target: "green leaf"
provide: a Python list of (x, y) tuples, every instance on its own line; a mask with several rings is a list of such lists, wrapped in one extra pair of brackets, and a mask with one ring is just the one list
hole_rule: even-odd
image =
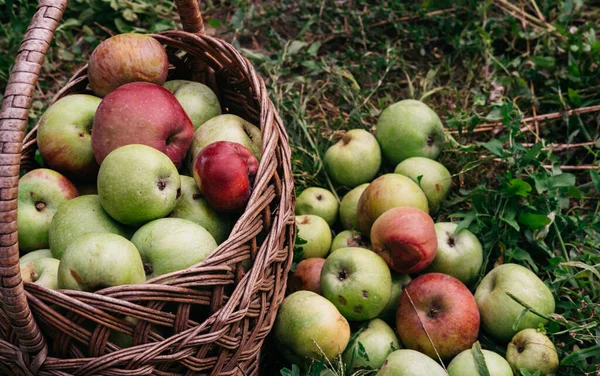
[(600, 345), (596, 345), (588, 348), (581, 349), (573, 352), (563, 358), (560, 364), (564, 366), (572, 365), (577, 364), (583, 364), (587, 358), (600, 357)]
[(554, 67), (556, 63), (556, 59), (553, 57), (549, 56), (543, 57), (545, 56), (533, 56), (529, 58), (535, 65), (541, 68), (550, 68)]
[(472, 352), (475, 363), (476, 369), (480, 376), (490, 376), (490, 373), (486, 363), (484, 355), (479, 341), (476, 341), (472, 347)]
[(600, 192), (600, 174), (595, 170), (590, 170), (590, 176), (594, 186), (596, 189), (599, 194)]
[(582, 262), (578, 261), (571, 261), (567, 262), (564, 262), (559, 265), (571, 266), (586, 270), (592, 273), (600, 280), (600, 272), (598, 268), (600, 267), (600, 264), (599, 264), (592, 266)]
[(538, 269), (538, 268), (536, 264), (529, 253), (526, 251), (518, 247), (514, 247), (516, 248), (510, 248), (506, 250), (506, 254), (509, 258), (514, 259), (520, 261), (524, 261), (528, 263), (537, 273)]
[(571, 103), (578, 107), (582, 106), (581, 105), (581, 99), (578, 92), (570, 88), (568, 88), (568, 96)]
[(498, 156), (502, 156), (503, 154), (503, 145), (501, 141), (497, 139), (492, 139), (486, 143), (481, 145), (482, 146), (494, 154)]
[(299, 234), (298, 230), (296, 234), (296, 239), (293, 252), (294, 256), (293, 257), (293, 261), (298, 261), (302, 259), (304, 255), (304, 251), (302, 247), (298, 245), (302, 245), (307, 244), (307, 240), (303, 239)]
[(221, 21), (217, 19), (209, 19), (208, 22), (209, 26), (213, 27), (214, 28), (220, 28), (222, 25), (222, 21)]
[(468, 228), (471, 224), (476, 218), (476, 211), (473, 211), (466, 213), (463, 219), (458, 224), (455, 230), (455, 234), (457, 234), (464, 229)]
[(299, 40), (294, 40), (292, 41), (291, 41), (287, 49), (287, 54), (290, 56), (297, 54), (300, 50), (307, 46), (307, 42), (297, 41)]
[(316, 56), (321, 46), (321, 43), (318, 41), (311, 44), (307, 51), (308, 54), (312, 56)]
[(504, 191), (510, 193), (523, 197), (527, 197), (532, 190), (531, 185), (521, 179), (512, 179), (507, 185)]
[(532, 230), (541, 228), (548, 225), (551, 221), (549, 217), (543, 214), (527, 213), (523, 213), (518, 215), (518, 222)]
[(537, 158), (543, 147), (543, 144), (540, 142), (538, 142), (525, 153), (521, 159), (523, 163), (528, 163), (533, 160), (537, 159)]
[(570, 173), (563, 173), (557, 175), (551, 176), (548, 180), (548, 188), (550, 189), (564, 187), (569, 187), (574, 186), (576, 182), (576, 176)]
[(358, 348), (357, 355), (362, 358), (366, 360), (367, 362), (369, 361), (369, 357), (366, 350), (364, 346), (361, 342), (358, 342)]

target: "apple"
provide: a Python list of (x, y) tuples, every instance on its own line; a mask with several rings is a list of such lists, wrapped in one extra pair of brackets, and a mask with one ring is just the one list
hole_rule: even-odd
[(401, 273), (417, 273), (426, 268), (433, 260), (436, 254), (438, 246), (434, 222), (428, 214), (418, 209), (411, 207), (397, 207), (387, 211), (377, 218), (371, 229), (371, 239), (374, 252), (384, 259), (391, 270)]
[(96, 95), (103, 97), (124, 84), (137, 81), (145, 81), (160, 85), (164, 84), (167, 77), (169, 61), (165, 50), (157, 40), (148, 35), (132, 33), (115, 35), (105, 40), (96, 47), (89, 58), (87, 71), (91, 89)]
[(172, 272), (185, 269), (201, 262), (217, 247), (217, 243), (209, 232), (201, 226), (193, 222), (177, 218), (162, 218), (147, 223), (137, 230), (130, 241), (136, 246), (141, 256), (146, 274), (148, 279)]
[(127, 225), (140, 226), (150, 221), (167, 216), (174, 208), (180, 195), (181, 182), (177, 169), (168, 156), (149, 146), (137, 144), (130, 144), (119, 148), (110, 153), (102, 163), (98, 176), (98, 195), (103, 208), (110, 216), (119, 222)]
[(378, 143), (375, 137), (367, 131), (362, 129), (355, 129), (347, 132), (340, 141), (329, 148), (324, 155), (324, 166), (327, 173), (336, 184), (353, 188), (365, 183), (369, 182), (375, 177), (379, 170), (381, 165), (381, 151)]
[(198, 187), (210, 205), (218, 211), (229, 212), (238, 212), (244, 209), (250, 197), (253, 181), (258, 169), (258, 161), (248, 149), (238, 143), (226, 141), (218, 141), (207, 146), (197, 156), (194, 165), (194, 178)]
[(391, 164), (396, 165), (409, 157), (425, 157), (436, 160), (441, 151), (445, 138), (443, 125), (437, 114), (428, 106), (420, 101), (408, 99), (400, 101), (389, 106), (382, 112), (377, 122), (376, 137), (380, 144), (383, 155)]
[(40, 168), (28, 172), (19, 179), (18, 188), (18, 202), (17, 217), (19, 250), (24, 253), (49, 246), (49, 232), (50, 222), (61, 204), (73, 198), (78, 196), (78, 190), (68, 179), (59, 173), (50, 169)]
[(28, 253), (24, 255), (21, 255), (19, 261), (21, 265), (27, 263), (27, 262), (36, 260), (44, 258), (53, 258), (52, 254), (50, 250), (51, 249), (40, 249)]
[(357, 213), (358, 203), (360, 198), (362, 194), (369, 184), (365, 183), (356, 187), (344, 195), (340, 203), (339, 210), (339, 217), (343, 228), (347, 230), (360, 230)]
[(228, 214), (219, 212), (211, 207), (205, 197), (203, 197), (194, 179), (188, 176), (180, 175), (181, 183), (181, 195), (169, 217), (185, 219), (193, 222), (205, 228), (213, 237), (219, 245), (227, 239), (232, 228), (233, 220)]
[(391, 277), (390, 270), (382, 259), (370, 250), (354, 247), (356, 248), (340, 248), (329, 255), (323, 267), (321, 275), (321, 288), (324, 297), (331, 301), (345, 318), (352, 321), (359, 321), (372, 319), (381, 313), (389, 301), (391, 294)]
[(53, 258), (60, 259), (67, 248), (73, 241), (87, 233), (94, 232), (99, 233), (103, 232), (108, 233), (112, 233), (127, 237), (131, 230), (112, 219), (103, 209), (100, 203), (100, 198), (96, 195), (86, 195), (77, 197), (64, 203), (57, 211), (51, 222), (49, 230), (49, 245)]
[(166, 82), (163, 86), (175, 96), (192, 122), (195, 131), (200, 126), (210, 119), (221, 114), (221, 107), (217, 96), (209, 87), (201, 83), (187, 80), (172, 80)]
[(350, 230), (346, 230), (339, 233), (333, 240), (331, 245), (330, 252), (332, 252), (340, 248), (354, 247), (358, 247), (367, 249), (371, 249), (371, 244), (368, 237), (365, 236), (359, 232)]
[(286, 296), (280, 307), (273, 328), (275, 342), (286, 359), (296, 364), (301, 364), (302, 360), (320, 359), (324, 356), (330, 360), (342, 353), (347, 346), (350, 336), (350, 328), (348, 322), (338, 311), (334, 305), (320, 295), (310, 291), (299, 291)]
[(294, 251), (302, 252), (300, 255), (296, 254), (294, 259), (325, 258), (329, 252), (332, 241), (332, 237), (330, 228), (326, 221), (320, 217), (315, 215), (302, 215), (300, 216), (295, 216), (295, 218), (297, 229), (297, 235), (302, 241), (297, 240), (296, 242)]
[(300, 261), (296, 266), (294, 273), (288, 279), (288, 292), (294, 292), (302, 290), (307, 290), (321, 295), (320, 281), (322, 268), (325, 262), (325, 258), (309, 258)]
[[(472, 349), (467, 349), (457, 355), (450, 363), (447, 368), (449, 376), (480, 376), (480, 373), (477, 368), (474, 353)], [(503, 357), (496, 353), (488, 350), (480, 350), (483, 354), (486, 366), (490, 376), (513, 376), (512, 370), (508, 362)]]
[(386, 174), (379, 177), (369, 184), (360, 197), (357, 209), (358, 220), (361, 232), (365, 234), (371, 234), (371, 227), (378, 217), (388, 210), (397, 207), (410, 206), (428, 213), (429, 209), (426, 196), (416, 183), (409, 178), (399, 174)]
[(554, 374), (558, 368), (559, 364), (558, 354), (554, 345), (550, 339), (545, 335), (532, 328), (528, 328), (520, 331), (513, 337), (507, 348), (506, 359), (516, 374), (520, 374), (520, 370), (525, 369), (531, 374), (535, 374), (537, 371), (541, 375), (545, 375)]
[(382, 367), (376, 375), (377, 376), (447, 376), (446, 371), (435, 361), (420, 352), (408, 349), (400, 349), (389, 354)]
[(317, 187), (309, 187), (302, 191), (297, 198), (295, 206), (295, 215), (317, 215), (325, 219), (329, 226), (333, 226), (337, 218), (339, 207), (338, 201), (331, 191)]
[(390, 326), (380, 319), (375, 318), (370, 321), (353, 334), (342, 358), (349, 376), (362, 369), (377, 369), (381, 368), (389, 354), (399, 348), (398, 339), (394, 331)]
[(480, 324), (480, 316), (475, 299), (467, 287), (456, 278), (440, 273), (427, 273), (413, 279), (404, 289), (401, 295), (396, 316), (396, 329), (403, 345), (407, 348), (420, 351), (434, 359), (449, 360), (462, 351), (470, 348), (476, 342)]
[[(550, 290), (536, 274), (521, 265), (507, 263), (494, 268), (483, 278), (475, 292), (475, 298), (479, 307), (484, 330), (493, 337), (506, 343), (518, 332), (527, 328), (535, 328), (548, 321), (530, 312), (521, 317), (522, 312), (525, 308), (511, 298), (508, 294), (511, 294), (542, 315), (550, 315), (554, 313), (555, 307), (555, 300)], [(516, 330), (512, 328), (517, 322), (519, 320)]]
[(131, 144), (141, 144), (150, 146), (166, 154), (177, 167), (181, 164), (190, 146), (194, 130), (191, 121), (173, 94), (161, 86), (146, 82), (132, 82), (118, 88), (105, 97), (99, 105), (95, 116), (92, 137), (92, 147), (97, 163), (102, 164), (107, 155), (119, 147)]
[(439, 209), (441, 202), (445, 199), (449, 192), (452, 184), (452, 178), (447, 168), (437, 161), (423, 157), (411, 157), (400, 162), (393, 173), (401, 174), (410, 178), (419, 185), (427, 197), (430, 210), (433, 214)]
[(438, 246), (436, 255), (433, 261), (427, 269), (428, 272), (436, 272), (450, 275), (458, 279), (462, 282), (468, 285), (473, 282), (479, 274), (483, 261), (483, 251), (481, 243), (476, 236), (467, 229), (462, 229), (457, 235), (456, 230), (458, 224), (449, 222), (440, 222), (435, 224), (435, 228)]
[(23, 282), (30, 282), (51, 289), (58, 289), (57, 274), (60, 261), (51, 257), (45, 257), (24, 262), (20, 262), (21, 276)]
[(388, 322), (395, 322), (395, 318), (397, 309), (401, 294), (406, 285), (412, 280), (408, 274), (396, 273), (392, 272), (392, 287), (390, 300), (379, 316), (381, 318)]
[(122, 236), (109, 233), (88, 233), (78, 238), (67, 248), (62, 257), (58, 269), (58, 285), (60, 289), (66, 289), (93, 292), (108, 287), (130, 284), (140, 284), (146, 281), (144, 268), (140, 254), (134, 244)]
[(222, 114), (214, 117), (207, 121), (194, 132), (190, 149), (188, 153), (188, 169), (192, 172), (194, 161), (201, 150), (210, 144), (219, 141), (227, 141), (239, 143), (246, 148), (260, 161), (262, 152), (262, 137), (261, 130), (256, 126), (236, 115), (230, 114)]
[(74, 94), (62, 98), (50, 106), (41, 117), (37, 133), (37, 145), (43, 159), (51, 169), (58, 171), (72, 178), (85, 179), (96, 177), (99, 166), (94, 157), (91, 142), (91, 132), (96, 111), (101, 102), (100, 98), (91, 95), (81, 94)]

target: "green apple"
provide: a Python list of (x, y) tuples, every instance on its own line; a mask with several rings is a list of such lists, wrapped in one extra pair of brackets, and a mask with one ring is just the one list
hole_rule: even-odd
[[(449, 376), (481, 376), (476, 365), (475, 355), (472, 349), (467, 349), (456, 356), (450, 363), (447, 368)], [(512, 370), (508, 362), (503, 357), (496, 353), (488, 350), (482, 350), (486, 366), (490, 376), (513, 376)]]
[(144, 268), (140, 254), (134, 244), (122, 236), (109, 233), (88, 233), (75, 240), (66, 250), (61, 258), (58, 270), (58, 282), (59, 288), (92, 292), (108, 287), (130, 284), (140, 284), (146, 281)]
[(521, 374), (519, 370), (526, 369), (530, 374), (534, 374), (539, 371), (541, 375), (545, 375), (554, 374), (559, 366), (559, 361), (557, 352), (555, 347), (551, 340), (545, 335), (532, 328), (528, 328), (521, 331), (516, 334), (508, 345), (506, 355), (506, 359), (516, 374)]
[(30, 282), (51, 289), (58, 289), (57, 274), (60, 261), (50, 257), (46, 257), (27, 261), (25, 262), (20, 262), (21, 277), (24, 282)]
[(331, 228), (337, 219), (339, 204), (336, 198), (331, 191), (322, 188), (314, 187), (304, 189), (297, 198), (295, 208), (295, 215), (317, 215), (324, 219)]
[(435, 229), (437, 237), (438, 248), (435, 258), (428, 268), (427, 272), (437, 272), (450, 275), (458, 279), (465, 284), (469, 285), (479, 274), (483, 261), (483, 251), (481, 243), (475, 235), (466, 229), (461, 230), (458, 234), (455, 233), (458, 224), (450, 222), (440, 222), (435, 224)]
[(397, 336), (392, 328), (382, 320), (376, 318), (368, 322), (366, 326), (361, 327), (357, 332), (353, 334), (342, 358), (349, 376), (360, 369), (379, 369), (384, 363), (388, 355), (400, 347)]
[(205, 197), (203, 197), (193, 177), (181, 175), (181, 195), (169, 217), (185, 219), (194, 222), (203, 227), (210, 232), (218, 245), (227, 239), (232, 228), (233, 222), (231, 216), (226, 213), (218, 212), (209, 205)]
[(49, 241), (50, 249), (54, 258), (60, 259), (67, 248), (74, 240), (85, 234), (92, 232), (97, 232), (113, 233), (126, 237), (130, 237), (130, 229), (114, 220), (102, 209), (98, 195), (85, 195), (73, 199), (63, 204), (56, 213), (51, 222), (49, 232)]
[(347, 345), (350, 337), (350, 328), (348, 322), (328, 300), (311, 291), (298, 291), (286, 297), (280, 307), (273, 328), (274, 338), (279, 349), (286, 359), (296, 364), (301, 364), (302, 360), (320, 359), (324, 356), (331, 360), (343, 352)]
[(186, 80), (172, 80), (167, 82), (162, 86), (173, 93), (191, 120), (195, 130), (210, 119), (221, 114), (221, 108), (217, 95), (207, 86), (198, 82)]
[(321, 287), (323, 295), (335, 305), (343, 316), (352, 321), (370, 320), (380, 314), (388, 303), (391, 295), (391, 287), (392, 283), (390, 270), (384, 260), (373, 252), (364, 248), (350, 247), (336, 250), (328, 256), (322, 270), (321, 277)]
[(441, 151), (445, 138), (443, 125), (437, 114), (428, 106), (422, 102), (415, 100), (403, 100), (391, 105), (382, 112), (378, 120), (376, 132), (376, 137), (380, 144), (384, 156), (391, 164), (396, 165), (409, 157), (423, 157), (436, 159)]
[(362, 129), (355, 129), (347, 132), (340, 141), (329, 148), (324, 155), (324, 166), (327, 173), (334, 183), (351, 188), (371, 181), (377, 174), (381, 165), (381, 151), (378, 143), (375, 137), (367, 131)]
[(78, 196), (78, 190), (68, 179), (59, 173), (50, 169), (40, 168), (28, 172), (19, 179), (18, 188), (18, 206), (17, 215), (19, 250), (24, 253), (49, 246), (48, 234), (51, 221), (60, 205), (73, 198)]
[(375, 376), (447, 376), (446, 371), (434, 360), (420, 352), (413, 350), (404, 349), (400, 350), (397, 350), (389, 354), (385, 361), (383, 366)]
[(177, 218), (162, 218), (149, 222), (136, 231), (131, 240), (140, 252), (148, 280), (149, 279), (171, 272), (185, 269), (201, 262), (217, 247), (217, 243), (209, 232), (201, 226), (193, 222)]
[(395, 318), (397, 309), (401, 294), (404, 288), (411, 280), (410, 275), (401, 273), (396, 273), (392, 272), (392, 287), (390, 300), (379, 316), (387, 322), (395, 322)]
[(452, 183), (452, 178), (447, 168), (437, 161), (423, 157), (411, 157), (399, 163), (394, 172), (409, 177), (421, 187), (427, 198), (431, 212), (434, 213), (439, 209), (441, 203), (446, 197), (450, 190)]
[(358, 247), (367, 249), (371, 249), (371, 244), (368, 237), (365, 236), (359, 232), (350, 230), (345, 230), (336, 235), (331, 244), (330, 253), (340, 248), (354, 247)]
[(371, 228), (376, 219), (388, 210), (397, 207), (410, 206), (421, 210), (426, 213), (429, 211), (427, 199), (421, 188), (408, 177), (398, 174), (386, 174), (379, 177), (369, 184), (360, 197), (357, 209), (357, 214), (361, 232), (365, 234), (371, 234)]
[(150, 221), (167, 216), (174, 209), (181, 192), (181, 181), (177, 169), (169, 157), (161, 152), (149, 146), (138, 144), (131, 144), (120, 147), (109, 153), (102, 163), (98, 176), (98, 191), (101, 204), (104, 209), (112, 218), (126, 225), (139, 226)]
[(346, 194), (342, 199), (339, 208), (339, 217), (343, 228), (347, 230), (360, 230), (357, 213), (358, 204), (360, 197), (364, 191), (369, 185), (368, 182), (353, 189)]
[[(324, 258), (329, 252), (332, 241), (332, 237), (330, 227), (324, 219), (315, 215), (303, 215), (295, 217), (297, 229), (297, 236), (307, 243), (297, 241), (294, 249), (298, 249), (302, 254), (300, 258), (304, 259), (313, 258)], [(300, 256), (296, 255), (296, 259)]]
[(51, 249), (38, 249), (40, 250), (33, 251), (21, 256), (19, 260), (20, 264), (23, 264), (27, 262), (32, 261), (43, 258), (53, 258), (52, 254), (50, 250)]
[[(489, 334), (500, 341), (507, 342), (518, 332), (527, 328), (536, 328), (547, 321), (529, 311), (521, 318), (521, 314), (525, 308), (511, 298), (508, 294), (510, 293), (542, 315), (550, 315), (554, 313), (555, 307), (555, 300), (550, 290), (538, 276), (528, 269), (520, 265), (509, 263), (493, 268), (482, 280), (476, 290), (475, 297), (480, 310), (483, 328)], [(512, 329), (519, 319), (518, 327)]]
[(62, 98), (48, 108), (40, 120), (37, 136), (37, 145), (43, 159), (51, 169), (58, 171), (70, 177), (87, 178), (94, 177), (97, 173), (99, 166), (96, 161), (91, 147), (91, 134), (95, 113), (102, 99), (91, 95), (81, 94), (74, 94)]

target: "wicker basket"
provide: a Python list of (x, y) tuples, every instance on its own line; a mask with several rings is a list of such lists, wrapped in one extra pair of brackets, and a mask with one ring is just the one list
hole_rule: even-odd
[[(94, 293), (49, 290), (21, 280), (17, 239), (17, 189), (20, 170), (34, 168), (35, 129), (24, 138), (29, 106), (45, 54), (67, 4), (67, 0), (41, 0), (18, 53), (6, 90), (0, 114), (0, 291), (3, 304), (0, 313), (0, 371), (8, 375), (191, 375), (200, 374), (223, 375), (257, 375), (261, 346), (274, 321), (277, 310), (284, 297), (287, 275), (291, 262), (295, 228), (293, 211), (294, 195), (288, 142), (284, 127), (269, 98), (263, 82), (249, 63), (229, 43), (203, 35), (203, 25), (197, 0), (176, 0), (185, 31), (169, 31), (153, 36), (166, 46), (172, 66), (169, 78), (194, 79), (205, 83), (216, 91), (225, 112), (236, 114), (260, 126), (263, 136), (262, 156), (252, 195), (245, 211), (235, 225), (228, 239), (203, 262), (188, 269), (156, 278), (144, 284), (113, 287)], [(55, 97), (54, 101), (68, 94), (87, 92), (86, 67), (82, 67)], [(118, 332), (133, 336), (133, 346), (121, 349), (109, 340), (109, 334)]]

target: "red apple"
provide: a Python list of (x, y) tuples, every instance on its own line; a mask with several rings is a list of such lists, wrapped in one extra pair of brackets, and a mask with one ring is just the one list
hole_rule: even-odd
[(306, 290), (321, 294), (320, 282), (322, 269), (326, 260), (323, 258), (309, 258), (301, 261), (297, 264), (296, 269), (292, 276), (289, 279), (288, 288), (289, 292), (293, 292), (302, 290)]
[(142, 81), (151, 82), (161, 86), (165, 83), (168, 71), (168, 57), (163, 47), (155, 38), (142, 34), (126, 33), (124, 34), (116, 35), (104, 41), (94, 49), (90, 57), (88, 67), (88, 76), (91, 88), (96, 95), (103, 97), (120, 86), (131, 82)]
[(420, 276), (413, 280), (406, 286), (401, 295), (396, 316), (396, 322), (398, 335), (405, 347), (422, 352), (434, 359), (438, 360), (437, 353), (444, 360), (449, 360), (462, 351), (470, 348), (477, 339), (480, 325), (480, 317), (478, 308), (474, 297), (466, 286), (457, 279), (448, 275), (439, 273), (428, 273)]
[(195, 160), (193, 173), (195, 181), (210, 205), (217, 210), (230, 212), (242, 210), (245, 206), (251, 194), (251, 183), (258, 170), (258, 161), (248, 149), (238, 143), (226, 141), (218, 141), (207, 146), (198, 154)]
[(434, 260), (438, 245), (434, 222), (428, 214), (418, 209), (411, 207), (397, 207), (387, 211), (378, 218), (374, 223), (371, 230), (371, 238), (373, 250), (386, 261), (391, 270), (401, 273), (416, 273), (426, 268)]
[(92, 147), (96, 160), (100, 164), (110, 152), (122, 146), (133, 144), (143, 144), (154, 148), (166, 154), (176, 166), (180, 165), (191, 144), (194, 130), (191, 121), (173, 94), (162, 87), (155, 84), (144, 82), (134, 82), (122, 86), (107, 95), (99, 105), (95, 116), (92, 135)]

